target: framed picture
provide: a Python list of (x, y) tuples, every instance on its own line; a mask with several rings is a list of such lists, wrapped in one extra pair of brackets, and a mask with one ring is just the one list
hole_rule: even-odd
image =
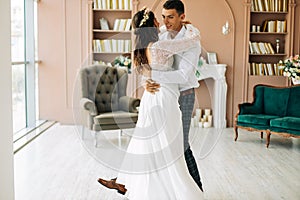
[(209, 65), (210, 64), (217, 64), (218, 63), (217, 60), (217, 56), (215, 52), (207, 52), (207, 57)]
[(101, 30), (109, 30), (108, 21), (104, 18), (102, 18), (98, 21), (100, 21), (100, 26)]

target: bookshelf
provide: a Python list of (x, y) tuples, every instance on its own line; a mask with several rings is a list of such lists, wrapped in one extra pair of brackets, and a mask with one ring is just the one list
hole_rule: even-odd
[(291, 41), (293, 37), (294, 10), (295, 4), (295, 0), (246, 0), (246, 13), (247, 21), (245, 29), (246, 37), (248, 42), (245, 57), (246, 59), (244, 64), (246, 71), (245, 76), (244, 88), (246, 92), (244, 94), (244, 99), (248, 101), (252, 99), (253, 93), (253, 87), (257, 84), (266, 84), (280, 86), (286, 86), (290, 84), (287, 78), (282, 75), (282, 67), (278, 66), (278, 62), (287, 58), (292, 52), (292, 48)]
[(110, 63), (118, 56), (130, 53), (132, 47), (130, 25), (131, 25), (132, 9), (132, 5), (131, 0), (93, 0), (92, 13), (92, 46), (91, 44), (93, 59), (93, 63), (101, 62)]
[[(88, 34), (89, 36), (87, 50), (88, 48), (89, 55), (87, 63), (90, 64), (101, 63), (109, 64), (113, 62), (115, 58), (121, 55), (130, 56), (132, 51), (132, 36), (130, 27), (131, 22), (127, 19), (131, 19), (133, 14), (137, 9), (139, 2), (138, 0), (88, 0), (89, 5), (88, 10), (89, 10), (88, 27)], [(136, 89), (136, 85), (138, 85), (138, 81), (137, 76), (129, 71), (128, 77), (127, 90), (127, 95), (134, 97), (139, 97), (138, 93)], [(103, 20), (100, 19), (104, 19), (107, 23), (104, 28), (100, 25), (103, 25)], [(111, 50), (107, 50), (104, 43), (110, 43), (105, 45), (107, 46), (109, 45)], [(103, 41), (111, 41), (111, 40), (116, 42), (100, 42)], [(102, 44), (102, 46), (100, 50), (99, 43)], [(98, 46), (95, 46), (95, 43), (98, 43)]]

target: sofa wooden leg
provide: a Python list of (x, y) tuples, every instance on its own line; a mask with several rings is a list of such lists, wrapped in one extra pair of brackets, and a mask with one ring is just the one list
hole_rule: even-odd
[(271, 132), (268, 130), (266, 132), (267, 136), (266, 145), (267, 149), (269, 147), (270, 141)]
[(237, 141), (238, 135), (238, 128), (235, 124), (234, 126), (235, 135), (235, 139), (233, 140)]
[(261, 139), (263, 139), (263, 132), (261, 132)]

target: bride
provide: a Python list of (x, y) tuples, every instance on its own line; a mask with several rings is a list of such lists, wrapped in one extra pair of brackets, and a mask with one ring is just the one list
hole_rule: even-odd
[[(152, 93), (145, 91), (142, 97), (139, 110), (139, 118), (130, 142), (121, 168), (117, 179), (113, 179), (109, 181), (102, 179), (97, 180), (103, 185), (109, 188), (117, 189), (119, 193), (125, 194), (131, 200), (154, 200), (158, 199), (167, 200), (195, 200), (202, 199), (202, 193), (190, 175), (187, 168), (184, 158), (182, 119), (178, 101), (180, 93), (178, 84), (168, 83), (170, 84), (160, 84), (159, 92)], [(192, 48), (199, 39), (199, 32), (191, 25), (185, 25), (187, 30), (184, 38), (180, 39), (159, 41), (159, 24), (155, 17), (153, 12), (145, 8), (135, 14), (132, 21), (135, 37), (134, 63), (136, 71), (141, 74), (145, 68), (150, 67), (152, 69), (164, 71), (168, 70), (172, 70), (173, 59), (173, 55)]]

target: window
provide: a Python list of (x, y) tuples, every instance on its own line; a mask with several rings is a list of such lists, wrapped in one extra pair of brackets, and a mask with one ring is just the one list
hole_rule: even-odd
[(11, 0), (11, 33), (12, 77), (12, 90), (13, 112), (13, 131), (15, 133), (25, 128), (35, 127), (38, 116), (38, 108), (37, 93), (38, 89), (37, 78), (38, 68), (36, 48), (37, 29), (36, 26), (37, 6), (35, 0)]

